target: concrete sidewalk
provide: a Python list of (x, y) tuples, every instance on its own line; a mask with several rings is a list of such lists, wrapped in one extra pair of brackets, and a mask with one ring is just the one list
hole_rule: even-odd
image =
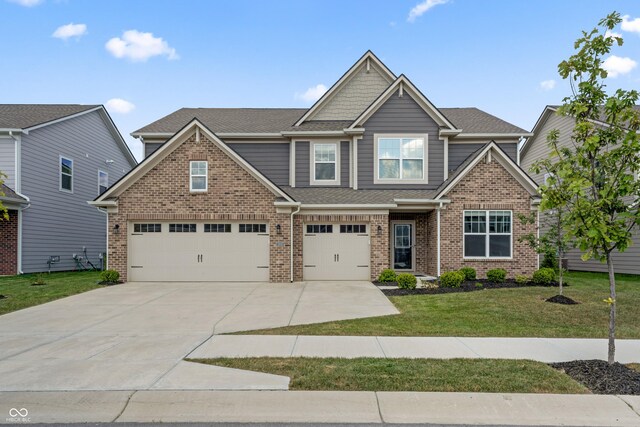
[[(426, 337), (302, 336), (244, 335), (216, 335), (207, 341), (187, 357), (194, 358), (241, 357), (336, 357), (346, 358), (365, 357), (388, 358), (474, 358), (527, 359), (547, 363), (568, 361), (582, 359), (598, 359), (607, 360), (607, 339), (521, 338)], [(617, 339), (616, 344), (616, 360), (621, 363), (640, 363), (640, 340), (627, 340)]]
[[(640, 426), (640, 396), (563, 395), (455, 393), (374, 392), (252, 391), (75, 391), (71, 392), (0, 392), (0, 423), (32, 422), (36, 423), (119, 422), (159, 422), (298, 423), (366, 423), (370, 424), (395, 423), (457, 424), (464, 425), (484, 424), (495, 425), (542, 426), (556, 425), (571, 426)], [(12, 408), (20, 410), (23, 415), (16, 415)], [(6, 416), (11, 412), (15, 417)]]

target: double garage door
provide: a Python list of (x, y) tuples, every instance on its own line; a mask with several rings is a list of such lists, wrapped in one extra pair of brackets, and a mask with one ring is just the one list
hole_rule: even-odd
[(269, 241), (268, 224), (259, 222), (186, 222), (136, 222), (128, 224), (129, 236), (129, 281), (269, 281)]
[(310, 281), (317, 280), (370, 280), (370, 236), (369, 224), (363, 223), (315, 223), (304, 225), (303, 244), (303, 270), (304, 280)]

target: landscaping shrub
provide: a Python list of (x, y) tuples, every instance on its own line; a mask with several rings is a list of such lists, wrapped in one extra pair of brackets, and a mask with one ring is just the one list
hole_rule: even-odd
[(416, 277), (411, 274), (407, 273), (402, 273), (398, 275), (397, 274), (396, 280), (399, 288), (408, 289), (415, 289), (417, 284), (417, 280)]
[(440, 279), (440, 287), (456, 288), (461, 286), (465, 279), (465, 274), (460, 271), (452, 271), (446, 272), (441, 274)]
[(516, 275), (515, 278), (515, 282), (518, 284), (523, 285), (529, 282), (530, 280), (529, 276), (523, 275)]
[(100, 275), (101, 281), (111, 283), (117, 283), (119, 280), (120, 275), (117, 271), (113, 270), (106, 270), (100, 273)]
[(484, 284), (483, 286), (483, 283), (479, 282), (476, 282), (475, 285), (476, 288), (483, 288)]
[(532, 279), (534, 283), (541, 285), (548, 285), (555, 281), (556, 277), (555, 269), (551, 268), (541, 268), (534, 272)]
[(463, 273), (465, 277), (465, 280), (471, 281), (476, 279), (476, 271), (474, 268), (468, 267), (462, 267), (464, 268), (460, 268), (459, 272)]
[(492, 269), (487, 271), (486, 275), (488, 280), (489, 280), (495, 283), (501, 283), (505, 281), (506, 277), (506, 270), (498, 268), (499, 269)]
[(377, 281), (386, 283), (389, 282), (395, 282), (397, 277), (396, 272), (392, 269), (384, 269), (380, 274)]
[(543, 259), (540, 266), (542, 268), (550, 268), (554, 270), (558, 270), (558, 259), (556, 254), (555, 251), (546, 251), (544, 254)]

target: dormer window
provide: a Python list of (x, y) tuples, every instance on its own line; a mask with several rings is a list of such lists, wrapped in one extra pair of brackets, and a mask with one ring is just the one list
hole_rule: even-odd
[(339, 154), (337, 142), (327, 143), (311, 143), (311, 185), (340, 185), (339, 172)]
[(375, 145), (374, 150), (375, 155), (374, 174), (374, 183), (381, 184), (389, 183), (390, 184), (425, 184), (428, 182), (427, 177), (427, 135), (385, 135), (380, 134), (374, 136)]

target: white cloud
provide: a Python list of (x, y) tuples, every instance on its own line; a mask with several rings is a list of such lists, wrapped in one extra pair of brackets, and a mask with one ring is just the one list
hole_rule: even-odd
[(419, 17), (435, 6), (448, 3), (449, 0), (425, 0), (418, 4), (411, 9), (408, 16), (407, 21), (409, 22), (413, 22)]
[(135, 109), (135, 105), (130, 102), (120, 98), (112, 98), (105, 103), (105, 107), (110, 111), (114, 113), (122, 114), (126, 114), (130, 112)]
[(544, 91), (549, 91), (555, 88), (556, 84), (556, 81), (554, 80), (546, 80), (541, 82), (540, 83), (540, 88)]
[(160, 37), (154, 37), (152, 33), (148, 32), (146, 33), (135, 30), (128, 30), (123, 33), (122, 38), (116, 37), (112, 38), (106, 43), (105, 47), (111, 54), (117, 58), (127, 58), (135, 62), (143, 62), (154, 56), (165, 56), (170, 60), (180, 59), (175, 49), (169, 46), (167, 42)]
[(623, 36), (619, 33), (618, 33), (611, 31), (607, 30), (605, 33), (605, 38), (612, 38), (617, 37), (621, 37)]
[(308, 88), (303, 94), (297, 93), (295, 94), (295, 98), (300, 99), (307, 102), (315, 102), (327, 91), (327, 87), (323, 84), (319, 84)]
[(42, 0), (7, 0), (10, 2), (18, 4), (25, 7), (33, 7), (38, 5), (42, 3), (44, 1)]
[(69, 23), (71, 24), (64, 25), (57, 28), (52, 35), (52, 37), (61, 39), (66, 40), (72, 37), (78, 37), (78, 38), (87, 33), (87, 26), (84, 24), (77, 24)]
[(619, 57), (615, 55), (612, 55), (603, 62), (602, 67), (608, 72), (608, 76), (614, 78), (620, 75), (627, 74), (637, 66), (637, 62), (632, 59), (628, 57)]
[(621, 27), (623, 31), (633, 32), (640, 33), (640, 18), (630, 19), (630, 15), (626, 15), (622, 17), (622, 20)]

